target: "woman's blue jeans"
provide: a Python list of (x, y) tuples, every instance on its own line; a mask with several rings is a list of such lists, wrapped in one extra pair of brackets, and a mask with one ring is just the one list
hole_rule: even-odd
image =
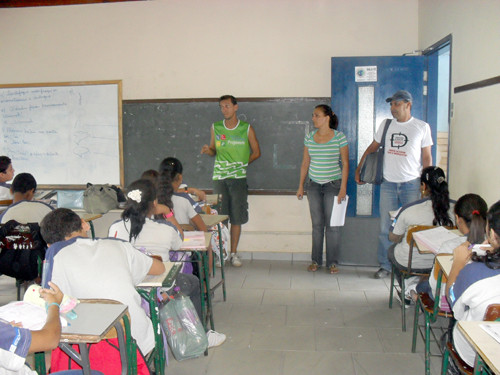
[(321, 266), (323, 262), (323, 243), (326, 234), (326, 266), (329, 267), (335, 263), (338, 259), (340, 247), (340, 227), (331, 227), (330, 222), (334, 199), (339, 194), (341, 183), (341, 179), (322, 184), (318, 184), (310, 179), (307, 185), (307, 195), (308, 199), (312, 224), (312, 261)]

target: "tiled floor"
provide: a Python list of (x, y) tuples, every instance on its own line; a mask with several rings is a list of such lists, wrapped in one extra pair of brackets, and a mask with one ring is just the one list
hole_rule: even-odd
[[(332, 276), (321, 269), (315, 273), (306, 272), (307, 263), (273, 260), (244, 260), (241, 268), (226, 267), (227, 293), (227, 302), (222, 302), (222, 290), (218, 289), (215, 293), (214, 305), (216, 330), (227, 335), (227, 340), (222, 346), (209, 350), (208, 356), (182, 362), (178, 362), (170, 356), (167, 374), (185, 375), (202, 374), (233, 374), (242, 375), (269, 374), (284, 375), (307, 374), (357, 374), (424, 374), (423, 341), (418, 339), (417, 353), (411, 353), (413, 308), (407, 309), (408, 327), (407, 333), (401, 331), (400, 307), (396, 301), (393, 310), (388, 308), (389, 279), (377, 280), (371, 278), (376, 268), (364, 267), (341, 266), (339, 274)], [(15, 298), (15, 285), (13, 279), (2, 276), (0, 280), (0, 305)], [(432, 374), (439, 374), (441, 363), (438, 357), (432, 360)]]

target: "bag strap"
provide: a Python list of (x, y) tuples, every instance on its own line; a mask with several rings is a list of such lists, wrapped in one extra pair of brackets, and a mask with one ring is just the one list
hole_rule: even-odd
[(389, 126), (392, 121), (391, 119), (386, 119), (384, 126), (384, 130), (382, 136), (380, 147), (383, 151), (385, 148), (385, 140), (388, 129)]

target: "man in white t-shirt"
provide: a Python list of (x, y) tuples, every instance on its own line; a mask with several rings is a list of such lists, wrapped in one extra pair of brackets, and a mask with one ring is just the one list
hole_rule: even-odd
[[(374, 274), (375, 279), (386, 277), (390, 274), (391, 266), (387, 256), (387, 251), (391, 244), (388, 238), (391, 220), (388, 212), (396, 210), (400, 207), (419, 199), (420, 175), (422, 168), (432, 165), (432, 159), (431, 148), (433, 144), (430, 127), (427, 123), (411, 116), (411, 109), (413, 100), (409, 91), (401, 90), (385, 100), (391, 105), (391, 112), (394, 118), (391, 122), (386, 135), (383, 168), (383, 183), (381, 184), (379, 205), (381, 222), (378, 249), (378, 260), (381, 268)], [(360, 169), (367, 155), (377, 151), (381, 144), (385, 121), (377, 130), (373, 141), (364, 153), (355, 172), (355, 179), (358, 184), (364, 184), (360, 179)]]

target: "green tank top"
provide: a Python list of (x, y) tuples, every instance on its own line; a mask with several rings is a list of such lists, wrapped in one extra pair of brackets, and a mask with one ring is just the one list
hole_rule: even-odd
[(246, 178), (246, 171), (250, 154), (250, 146), (248, 140), (248, 133), (250, 125), (240, 120), (234, 129), (225, 128), (224, 121), (220, 121), (213, 124), (215, 140), (216, 156), (214, 166), (213, 180)]

